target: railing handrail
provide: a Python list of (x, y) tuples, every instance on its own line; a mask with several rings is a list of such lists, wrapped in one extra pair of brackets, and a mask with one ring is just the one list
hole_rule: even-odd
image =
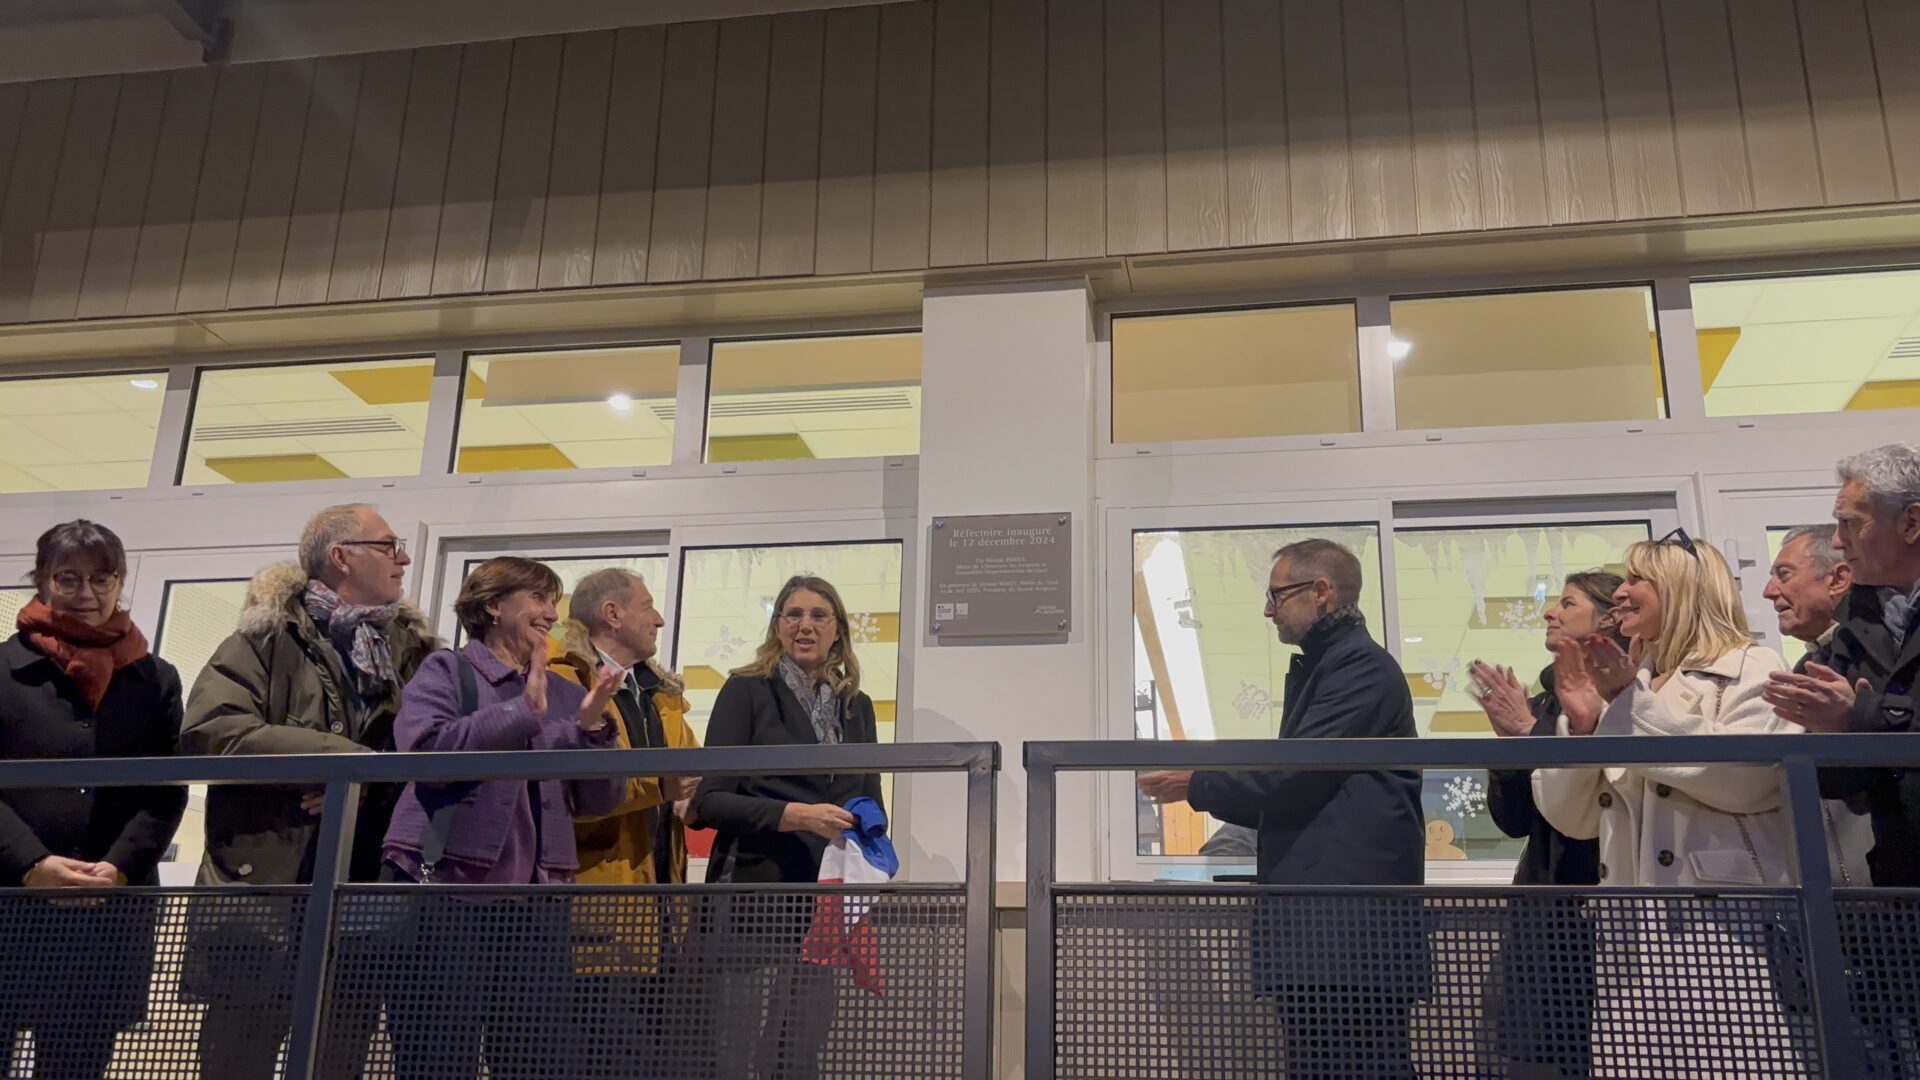
[(1542, 739), (1338, 738), (1189, 741), (1049, 741), (1024, 743), (1025, 767), (1065, 771), (1111, 771), (1168, 769), (1247, 770), (1514, 769), (1587, 766), (1780, 764), (1789, 759), (1808, 759), (1817, 767), (1900, 767), (1920, 765), (1920, 740), (1908, 734), (1780, 734), (1755, 735), (1617, 736)]
[(601, 779), (628, 776), (812, 775), (838, 773), (998, 772), (1001, 748), (996, 742), (704, 747), (679, 749), (539, 750), (344, 754), (181, 756), (149, 758), (20, 759), (0, 761), (0, 789), (47, 787), (183, 784), (287, 784), (445, 782), (488, 780)]

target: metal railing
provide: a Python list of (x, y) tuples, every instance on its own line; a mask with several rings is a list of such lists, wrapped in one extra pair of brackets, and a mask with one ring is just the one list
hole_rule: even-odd
[[(1893, 898), (1912, 905), (1920, 896), (1899, 890), (1835, 889), (1829, 864), (1818, 772), (1833, 767), (1899, 767), (1920, 764), (1920, 740), (1904, 735), (1798, 735), (1482, 740), (1392, 739), (1241, 740), (1208, 742), (1029, 742), (1023, 749), (1028, 790), (1025, 1063), (1027, 1080), (1053, 1080), (1060, 1071), (1060, 1033), (1102, 1029), (1104, 1018), (1075, 1015), (1056, 998), (1062, 984), (1062, 910), (1078, 912), (1089, 897), (1130, 898), (1133, 925), (1117, 915), (1099, 927), (1114, 940), (1161, 935), (1142, 948), (1166, 979), (1168, 958), (1188, 955), (1166, 946), (1166, 911), (1200, 912), (1201, 905), (1238, 897), (1242, 905), (1232, 922), (1218, 919), (1188, 932), (1193, 940), (1217, 941), (1224, 932), (1253, 940), (1290, 919), (1309, 919), (1314, 903), (1393, 903), (1414, 906), (1416, 919), (1449, 896), (1473, 894), (1488, 906), (1559, 903), (1575, 907), (1592, 942), (1594, 912), (1607, 903), (1721, 902), (1721, 898), (1776, 899), (1797, 915), (1797, 926), (1781, 926), (1802, 953), (1791, 958), (1805, 984), (1806, 1043), (1817, 1047), (1819, 1075), (1848, 1078), (1870, 1075), (1849, 989), (1859, 986), (1859, 933), (1844, 945), (1839, 905)], [(1279, 770), (1351, 772), (1739, 764), (1783, 766), (1799, 885), (1789, 888), (1646, 889), (1407, 886), (1356, 888), (1173, 883), (1079, 884), (1056, 880), (1057, 777), (1062, 771)], [(1112, 959), (1079, 951), (1073, 961), (1094, 970)], [(1140, 1066), (1121, 1046), (1118, 1060), (1126, 1069)], [(1725, 1075), (1703, 1060), (1699, 1075)], [(1139, 983), (1148, 998), (1157, 991), (1145, 977)], [(1218, 1026), (1204, 1030), (1215, 1043), (1223, 1034)], [(1233, 977), (1245, 981), (1245, 957)], [(1691, 1062), (1671, 1075), (1693, 1075)], [(1337, 919), (1318, 926), (1338, 931)]]
[[(992, 895), (995, 835), (994, 806), (1000, 760), (998, 743), (907, 743), (777, 747), (718, 747), (693, 749), (595, 750), (0, 761), (0, 789), (158, 785), (292, 785), (324, 788), (316, 862), (309, 886), (267, 892), (299, 894), (304, 903), (293, 978), (292, 1029), (285, 1046), (285, 1080), (305, 1080), (316, 1075), (328, 995), (331, 951), (338, 940), (342, 897), (384, 890), (408, 890), (415, 895), (456, 892), (473, 886), (351, 885), (347, 874), (363, 787), (369, 784), (498, 780), (587, 780), (638, 776), (819, 775), (837, 773), (965, 773), (966, 856), (959, 892), (965, 953), (959, 1039), (960, 1075), (969, 1080), (986, 1080), (992, 1072)], [(635, 886), (580, 889), (596, 896), (627, 891), (682, 895), (704, 891), (705, 886)], [(857, 894), (873, 900), (912, 884), (860, 885)], [(137, 890), (177, 896), (200, 890)], [(814, 887), (819, 894), (847, 893), (846, 888)], [(759, 886), (715, 886), (749, 894)], [(711, 1015), (700, 1022), (720, 1026), (728, 1019)], [(490, 888), (489, 895), (522, 891)], [(250, 895), (246, 888), (218, 892)]]

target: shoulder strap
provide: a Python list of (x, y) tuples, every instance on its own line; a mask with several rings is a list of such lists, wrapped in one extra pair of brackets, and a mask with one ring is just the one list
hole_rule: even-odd
[[(458, 804), (456, 800), (450, 799), (430, 813), (426, 834), (422, 840), (421, 859), (421, 875), (423, 881), (430, 879), (432, 869), (442, 859), (452, 826), (452, 818)], [(461, 695), (461, 716), (469, 715), (478, 710), (477, 671), (461, 650), (454, 649)]]

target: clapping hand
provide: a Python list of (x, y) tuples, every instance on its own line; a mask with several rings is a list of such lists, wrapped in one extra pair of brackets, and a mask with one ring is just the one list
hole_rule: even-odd
[(1637, 662), (1612, 639), (1598, 635), (1592, 635), (1580, 642), (1584, 663), (1595, 689), (1603, 700), (1611, 702), (1633, 682), (1636, 676)]
[(1870, 691), (1871, 685), (1865, 678), (1850, 686), (1845, 677), (1828, 667), (1817, 663), (1808, 663), (1804, 674), (1784, 671), (1771, 672), (1762, 691), (1762, 698), (1774, 707), (1778, 715), (1816, 733), (1844, 733), (1850, 729), (1850, 717), (1858, 696)]
[(604, 729), (608, 721), (605, 711), (613, 696), (625, 682), (627, 671), (610, 663), (601, 667), (577, 715), (577, 723), (581, 730), (590, 733), (596, 733)]
[(1469, 676), (1479, 692), (1474, 695), (1487, 715), (1496, 734), (1502, 736), (1526, 735), (1532, 731), (1534, 720), (1529, 708), (1524, 688), (1511, 668), (1493, 666), (1476, 659), (1469, 666)]
[(1587, 669), (1584, 650), (1578, 642), (1562, 640), (1553, 644), (1555, 681), (1555, 694), (1566, 717), (1570, 734), (1585, 735), (1594, 732), (1606, 704)]

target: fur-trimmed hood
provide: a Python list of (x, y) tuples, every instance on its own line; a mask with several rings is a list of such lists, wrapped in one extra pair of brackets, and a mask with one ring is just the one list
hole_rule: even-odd
[[(274, 564), (261, 571), (251, 580), (239, 619), (239, 631), (248, 637), (265, 638), (278, 631), (286, 619), (303, 610), (301, 599), (310, 580), (308, 575), (296, 562)], [(394, 623), (409, 630), (421, 641), (431, 643), (435, 640), (424, 614), (408, 601), (401, 600)]]
[[(562, 647), (567, 655), (582, 658), (597, 666), (598, 654), (585, 625), (575, 619), (568, 619), (562, 622)], [(660, 679), (660, 690), (670, 697), (676, 698), (684, 695), (684, 680), (675, 673), (667, 669), (656, 659), (650, 658), (644, 665)]]

